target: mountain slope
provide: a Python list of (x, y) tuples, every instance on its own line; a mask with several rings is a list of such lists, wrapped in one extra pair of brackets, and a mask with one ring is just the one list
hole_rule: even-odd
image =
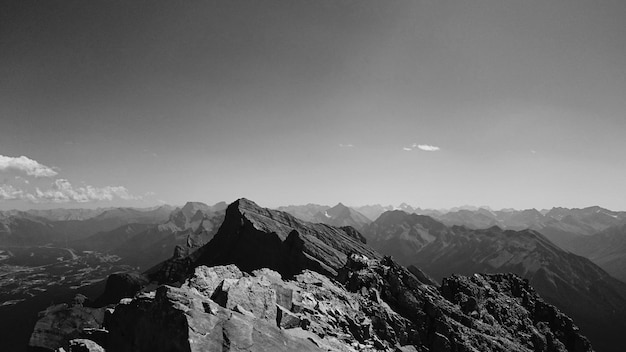
[[(557, 306), (575, 319), (599, 349), (608, 350), (615, 345), (618, 334), (617, 330), (626, 327), (626, 285), (611, 277), (599, 267), (587, 259), (567, 252), (559, 248), (538, 232), (530, 230), (519, 231), (503, 230), (495, 226), (488, 229), (475, 230), (459, 226), (454, 226), (437, 232), (435, 238), (415, 251), (412, 257), (406, 254), (401, 258), (406, 265), (413, 264), (437, 280), (453, 274), (470, 275), (477, 273), (514, 273), (529, 280), (531, 284), (547, 301)], [(382, 250), (395, 246), (402, 246), (403, 250), (408, 246), (397, 239), (401, 237), (390, 227), (387, 231), (377, 230), (384, 235), (395, 234), (382, 243), (370, 242)], [(425, 224), (430, 224), (433, 220), (420, 219)], [(409, 219), (411, 215), (407, 214), (402, 218)]]
[(415, 253), (427, 244), (449, 231), (447, 227), (439, 222), (427, 216), (411, 214), (398, 210), (385, 212), (375, 221), (363, 228), (362, 232), (367, 240), (367, 243), (378, 251), (386, 255), (390, 255), (401, 264), (407, 266), (413, 264)]
[(626, 224), (608, 228), (601, 232), (592, 236), (580, 237), (571, 242), (571, 251), (577, 254), (588, 258), (608, 272), (611, 275), (625, 283), (626, 281)]

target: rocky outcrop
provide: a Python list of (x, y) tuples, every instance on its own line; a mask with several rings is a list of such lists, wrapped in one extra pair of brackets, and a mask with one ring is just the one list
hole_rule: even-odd
[(135, 299), (122, 301), (107, 321), (106, 329), (110, 331), (107, 349), (119, 351), (294, 351), (592, 351), (589, 342), (580, 334), (571, 320), (539, 298), (525, 281), (513, 275), (478, 275), (470, 278), (455, 276), (444, 281), (440, 288), (420, 283), (411, 273), (388, 258), (378, 260), (353, 254), (338, 276), (342, 283), (314, 271), (306, 270), (289, 280), (284, 280), (279, 273), (268, 269), (257, 270), (249, 274), (243, 273), (235, 265), (196, 268), (195, 272), (181, 287), (161, 286), (155, 293), (138, 295)]
[(469, 350), (494, 351), (592, 351), (590, 343), (579, 332), (571, 320), (540, 298), (525, 281), (514, 275), (477, 275), (472, 278), (455, 276), (444, 281), (440, 289), (422, 284), (404, 268), (395, 263), (387, 257), (382, 262), (370, 261), (363, 258), (354, 257), (347, 265), (346, 288), (352, 291), (368, 291), (370, 295), (378, 297), (411, 323), (406, 331), (413, 331), (417, 333), (407, 336), (416, 347), (427, 346), (430, 351), (462, 351)]
[(569, 317), (562, 313), (558, 309), (539, 298), (528, 282), (513, 274), (500, 274), (482, 275), (476, 274), (470, 277), (466, 277), (457, 275), (444, 279), (440, 291), (447, 300), (459, 306), (464, 313), (486, 322), (493, 322), (499, 324), (511, 335), (516, 335), (526, 344), (533, 345), (537, 351), (588, 351), (591, 347), (589, 341), (581, 335), (578, 328)]

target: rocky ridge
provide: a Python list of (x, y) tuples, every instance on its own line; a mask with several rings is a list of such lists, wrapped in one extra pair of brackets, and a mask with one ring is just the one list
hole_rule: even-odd
[(514, 275), (477, 275), (470, 277), (454, 276), (445, 280), (440, 288), (419, 282), (411, 273), (388, 258), (372, 260), (360, 255), (352, 255), (342, 269), (338, 281), (308, 269), (289, 280), (284, 280), (279, 273), (268, 269), (255, 270), (250, 274), (241, 271), (234, 265), (196, 268), (193, 275), (180, 287), (163, 285), (154, 292), (139, 293), (132, 299), (123, 299), (105, 320), (104, 327), (108, 332), (105, 349), (118, 351), (409, 351), (592, 351), (590, 345), (570, 319), (539, 298), (527, 282)]
[(241, 270), (250, 271), (260, 268), (269, 268), (281, 273), (285, 277), (296, 275), (304, 269), (310, 269), (332, 277), (337, 276), (339, 269), (343, 267), (349, 253), (358, 253), (373, 258), (380, 258), (380, 254), (364, 243), (364, 239), (349, 227), (338, 228), (323, 224), (314, 224), (300, 220), (285, 212), (262, 208), (252, 201), (245, 199), (239, 199), (228, 206), (224, 220), (220, 228), (211, 241), (201, 248), (189, 255), (175, 257), (147, 271), (153, 280), (164, 283), (182, 282), (198, 265), (213, 266), (227, 264), (236, 264)]
[[(127, 290), (120, 301), (106, 308), (98, 338), (90, 338), (77, 322), (75, 330), (68, 331), (66, 342), (46, 347), (53, 349), (87, 345), (75, 338), (89, 339), (110, 351), (294, 351), (374, 351), (592, 351), (591, 346), (567, 317), (540, 299), (526, 282), (513, 275), (503, 276), (481, 275), (472, 278), (452, 277), (439, 288), (417, 269), (419, 277), (387, 257), (382, 257), (366, 245), (351, 231), (320, 224), (302, 222), (285, 213), (261, 208), (249, 200), (241, 199), (228, 206), (224, 222), (215, 236), (209, 243), (191, 254), (173, 258), (156, 267), (149, 273), (153, 283), (145, 286), (133, 295)], [(133, 282), (141, 282), (140, 278), (120, 276), (110, 285), (133, 291)]]

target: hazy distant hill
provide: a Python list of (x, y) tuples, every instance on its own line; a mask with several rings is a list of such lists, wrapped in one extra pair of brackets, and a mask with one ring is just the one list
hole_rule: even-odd
[(360, 230), (372, 221), (364, 215), (355, 210), (340, 203), (331, 208), (318, 212), (310, 222), (323, 223), (337, 227), (350, 226), (358, 230)]
[(595, 206), (580, 209), (554, 208), (541, 212), (535, 209), (517, 210), (508, 210), (492, 211), (487, 209), (467, 210), (461, 210), (433, 216), (447, 225), (460, 225), (477, 229), (498, 226), (502, 228), (515, 230), (530, 229), (539, 231), (556, 244), (565, 249), (570, 250), (573, 240), (580, 236), (589, 236), (626, 221), (626, 212), (617, 212)]
[(409, 214), (400, 210), (388, 211), (379, 216), (377, 220), (362, 229), (362, 232), (366, 239), (368, 244), (382, 253), (388, 255), (392, 255), (396, 261), (405, 266), (411, 265), (415, 260), (414, 256), (417, 251), (440, 236), (450, 231), (448, 227), (428, 216), (413, 214)]
[(146, 224), (136, 223), (124, 225), (111, 231), (101, 232), (84, 239), (69, 244), (73, 247), (83, 250), (91, 250), (118, 255), (123, 263), (143, 268), (157, 263), (170, 257), (177, 246), (186, 253), (194, 248), (198, 248), (208, 242), (217, 231), (223, 220), (226, 204), (221, 202), (211, 206), (198, 202), (188, 202), (181, 208), (174, 209), (167, 220), (159, 224)]
[[(173, 209), (171, 206), (165, 205), (154, 208), (143, 209), (129, 208), (115, 208), (105, 209), (96, 215), (82, 220), (78, 219), (66, 220), (53, 220), (35, 214), (40, 214), (53, 218), (57, 215), (62, 216), (77, 217), (81, 212), (75, 209), (68, 212), (54, 210), (48, 213), (44, 211), (32, 211), (24, 212), (18, 211), (0, 212), (0, 245), (18, 245), (22, 246), (39, 245), (50, 243), (55, 243), (61, 246), (67, 245), (67, 243), (91, 236), (99, 232), (111, 231), (121, 226), (132, 224), (157, 224), (166, 221)], [(88, 211), (82, 214), (95, 215)]]
[(41, 209), (43, 210), (35, 209), (27, 210), (26, 212), (32, 215), (54, 221), (84, 220), (95, 217), (106, 211), (114, 208), (81, 209), (81, 208), (72, 209), (58, 208), (56, 209)]
[(277, 208), (277, 210), (286, 212), (294, 216), (299, 219), (311, 222), (315, 217), (319, 213), (330, 209), (330, 206), (309, 203), (305, 205), (296, 205), (282, 206)]

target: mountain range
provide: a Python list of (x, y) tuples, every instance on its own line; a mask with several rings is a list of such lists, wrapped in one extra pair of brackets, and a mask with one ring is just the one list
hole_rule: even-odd
[(533, 230), (504, 230), (495, 225), (486, 229), (473, 229), (458, 225), (448, 226), (430, 217), (398, 211), (388, 211), (362, 231), (370, 245), (382, 253), (391, 255), (403, 265), (414, 265), (438, 281), (452, 274), (471, 275), (475, 273), (514, 273), (528, 280), (541, 296), (574, 318), (597, 347), (614, 346), (620, 331), (626, 328), (626, 284), (614, 278), (588, 259), (561, 249), (540, 233)]
[[(177, 304), (201, 299), (200, 306), (186, 305), (190, 312), (209, 309), (217, 318), (195, 320), (202, 314), (186, 318), (189, 324), (224, 324), (223, 335), (241, 334), (242, 330), (228, 328), (234, 313), (245, 315), (254, 336), (256, 326), (271, 337), (266, 347), (280, 341), (307, 349), (298, 338), (306, 337), (320, 348), (335, 350), (412, 350), (444, 348), (490, 350), (589, 350), (588, 342), (562, 312), (570, 316), (598, 351), (619, 351), (619, 333), (626, 325), (626, 285), (610, 275), (620, 278), (626, 253), (624, 213), (601, 208), (494, 211), (488, 208), (463, 207), (450, 211), (424, 210), (404, 204), (396, 207), (372, 206), (360, 207), (309, 205), (265, 209), (244, 198), (229, 205), (223, 202), (211, 206), (192, 201), (179, 208), (164, 206), (146, 209), (116, 208), (89, 210), (12, 211), (0, 212), (0, 281), (12, 290), (0, 290), (0, 315), (24, 320), (23, 314), (46, 307), (43, 299), (54, 286), (56, 301), (74, 302), (46, 309), (31, 336), (31, 345), (50, 349), (52, 339), (68, 348), (69, 341), (79, 336), (103, 345), (115, 340), (115, 350), (127, 350), (129, 342), (119, 340), (120, 336), (134, 336), (148, 345), (159, 338), (146, 332), (141, 313), (165, 306), (170, 314), (180, 314)], [(276, 309), (258, 316), (256, 298), (222, 287), (233, 284), (246, 292), (269, 281), (276, 297)], [(285, 286), (296, 296), (310, 291), (325, 297), (322, 310), (307, 311), (285, 301)], [(17, 350), (20, 327), (3, 324), (0, 328), (17, 332), (0, 344), (0, 349)], [(440, 331), (421, 321), (421, 310), (451, 330)], [(104, 326), (104, 308), (121, 313), (113, 322), (121, 326)], [(516, 336), (514, 325), (528, 330), (528, 338)], [(354, 300), (364, 305), (347, 307), (342, 305), (342, 300)], [(18, 279), (34, 283), (23, 287), (8, 284)], [(51, 326), (65, 326), (67, 333), (52, 332)], [(78, 291), (92, 298), (71, 300)], [(185, 345), (184, 334), (169, 337)], [(331, 335), (344, 323), (347, 329), (337, 336)], [(145, 304), (146, 310), (134, 311), (135, 304)], [(511, 308), (515, 316), (501, 314)], [(510, 301), (520, 306), (504, 308)], [(415, 304), (405, 305), (409, 295)], [(443, 316), (430, 312), (434, 306)], [(157, 323), (160, 312), (152, 311)], [(347, 314), (332, 313), (331, 307)], [(559, 247), (552, 240), (564, 240)], [(69, 315), (82, 318), (65, 320)], [(111, 274), (105, 285), (101, 280)], [(103, 292), (97, 300), (93, 293)], [(222, 336), (219, 348), (225, 347)], [(141, 325), (128, 325), (127, 320)]]
[(147, 271), (143, 280), (138, 276), (112, 276), (103, 295), (110, 298), (110, 304), (104, 307), (89, 307), (84, 300), (78, 299), (69, 304), (54, 306), (43, 313), (31, 336), (30, 345), (39, 348), (98, 348), (97, 344), (114, 351), (266, 351), (464, 351), (592, 351), (589, 341), (581, 335), (573, 321), (537, 295), (529, 283), (513, 274), (477, 274), (470, 277), (452, 276), (437, 286), (419, 278), (389, 257), (384, 257), (366, 244), (353, 230), (302, 221), (284, 212), (262, 208), (245, 198), (228, 205), (221, 228), (208, 243), (187, 255), (177, 255)]

